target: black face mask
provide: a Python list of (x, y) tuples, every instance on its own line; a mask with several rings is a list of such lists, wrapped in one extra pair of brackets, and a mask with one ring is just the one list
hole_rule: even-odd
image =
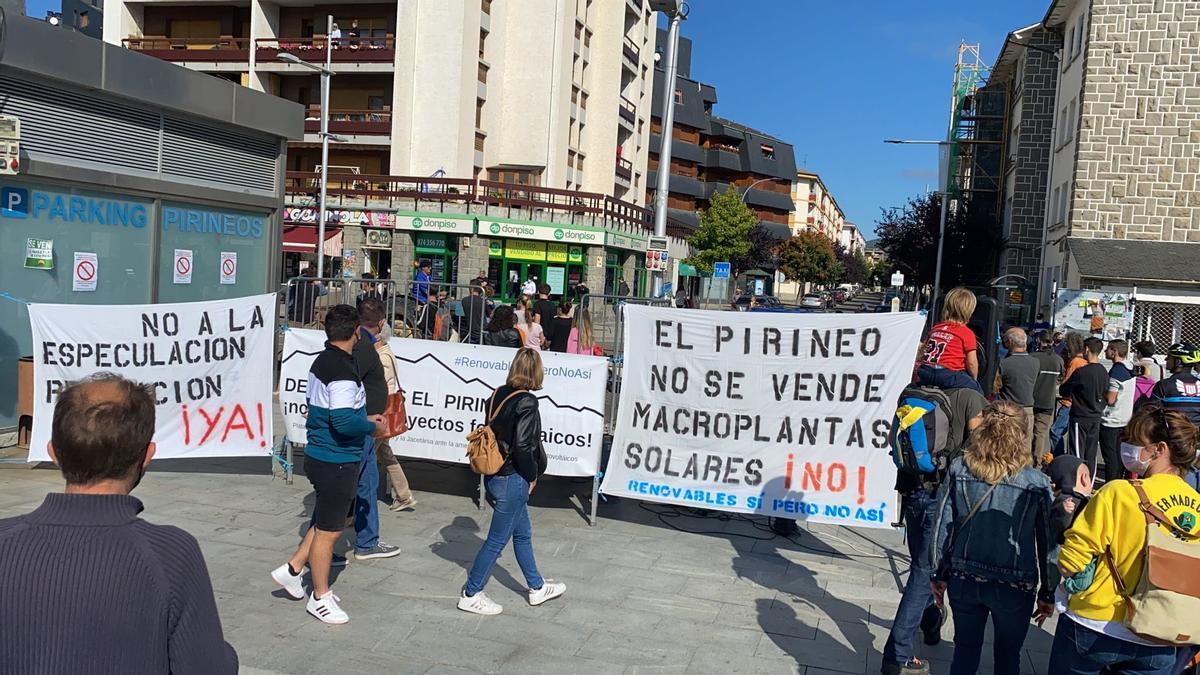
[(146, 472), (146, 454), (150, 448), (147, 447), (146, 451), (144, 451), (137, 463), (138, 469), (138, 473), (137, 477), (131, 486), (129, 491), (132, 492), (140, 483)]

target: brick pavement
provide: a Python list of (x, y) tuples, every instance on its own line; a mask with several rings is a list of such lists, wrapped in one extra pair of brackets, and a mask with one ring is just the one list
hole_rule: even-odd
[[(267, 576), (295, 548), (311, 502), (310, 488), (301, 475), (292, 486), (271, 477), (266, 460), (157, 461), (134, 494), (146, 503), (145, 519), (183, 527), (199, 539), (209, 566), (227, 639), (235, 646), (247, 673), (476, 672), (531, 673), (877, 673), (882, 649), (907, 565), (900, 536), (896, 532), (809, 526), (795, 545), (735, 520), (671, 518), (668, 523), (707, 534), (679, 533), (633, 501), (600, 504), (600, 524), (590, 528), (581, 514), (590, 495), (590, 482), (548, 478), (533, 496), (534, 543), (541, 572), (568, 585), (566, 596), (534, 609), (524, 602), (520, 572), (508, 548), (487, 591), (506, 608), (500, 617), (479, 617), (458, 611), (453, 604), (470, 562), (485, 536), (490, 513), (477, 511), (472, 501), (476, 483), (466, 469), (404, 462), (421, 504), (411, 513), (381, 512), (383, 539), (404, 549), (396, 559), (352, 563), (337, 575), (335, 588), (352, 620), (347, 626), (327, 627), (306, 615), (302, 602), (286, 599)], [(56, 470), (0, 470), (0, 518), (27, 512), (62, 484)], [(1052, 636), (1032, 627), (1026, 646), (1025, 672), (1043, 674)], [(948, 672), (951, 644), (926, 649), (936, 673)]]

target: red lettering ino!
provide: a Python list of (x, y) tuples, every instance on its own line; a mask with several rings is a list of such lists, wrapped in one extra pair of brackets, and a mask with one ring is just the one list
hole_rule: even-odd
[[(846, 491), (848, 479), (848, 470), (845, 464), (836, 462), (825, 465), (821, 463), (805, 462), (801, 479), (801, 489), (806, 492), (820, 492), (824, 490), (834, 494)], [(866, 466), (858, 466), (857, 471), (857, 504), (865, 504), (866, 494)], [(791, 490), (795, 465), (794, 454), (788, 453), (785, 467), (784, 486), (785, 490)], [(824, 486), (821, 484), (824, 477)]]
[(247, 440), (252, 441), (259, 439), (259, 447), (267, 447), (263, 403), (254, 404), (253, 410), (257, 425), (257, 436), (244, 406), (240, 403), (232, 405), (226, 416), (226, 406), (220, 406), (214, 411), (200, 406), (191, 411), (187, 404), (181, 405), (181, 416), (184, 434), (184, 446), (191, 446), (198, 435), (197, 448), (210, 441), (222, 443), (228, 442), (231, 433), (237, 438), (238, 433), (244, 433)]

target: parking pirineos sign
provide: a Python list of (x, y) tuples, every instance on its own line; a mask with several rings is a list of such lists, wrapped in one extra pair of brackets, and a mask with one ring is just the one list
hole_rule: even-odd
[(895, 469), (888, 450), (888, 433), (901, 389), (908, 383), (924, 319), (913, 312), (881, 315), (725, 313), (632, 305), (625, 308), (625, 365), (611, 454), (601, 490), (607, 494), (701, 508), (855, 526), (886, 527), (896, 518)]

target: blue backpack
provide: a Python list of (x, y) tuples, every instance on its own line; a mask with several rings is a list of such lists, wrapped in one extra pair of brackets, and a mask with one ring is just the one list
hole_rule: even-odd
[(903, 390), (899, 398), (895, 415), (889, 433), (890, 453), (896, 466), (899, 471), (915, 475), (930, 474), (945, 468), (950, 422), (950, 401), (942, 389), (922, 386), (910, 386)]

